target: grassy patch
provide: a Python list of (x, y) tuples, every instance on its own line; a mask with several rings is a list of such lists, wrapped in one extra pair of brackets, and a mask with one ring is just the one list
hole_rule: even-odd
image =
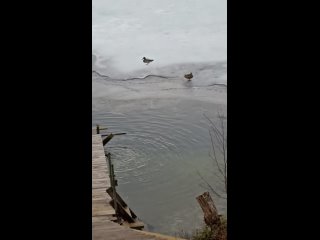
[(220, 224), (217, 224), (210, 228), (208, 226), (204, 226), (203, 228), (197, 230), (191, 234), (190, 234), (186, 232), (182, 231), (178, 234), (180, 238), (182, 238), (190, 240), (227, 240), (227, 221), (225, 218), (221, 218)]

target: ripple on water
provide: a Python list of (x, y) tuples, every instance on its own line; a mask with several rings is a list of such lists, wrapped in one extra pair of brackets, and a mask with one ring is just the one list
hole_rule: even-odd
[[(176, 226), (182, 224), (185, 229), (187, 225), (193, 228), (193, 223), (190, 219), (195, 215), (201, 215), (201, 211), (197, 206), (195, 196), (202, 193), (204, 189), (200, 187), (200, 181), (197, 171), (201, 172), (212, 184), (220, 184), (212, 173), (211, 169), (213, 165), (208, 156), (211, 144), (208, 132), (208, 125), (202, 114), (206, 113), (210, 118), (216, 115), (209, 114), (219, 110), (217, 106), (189, 101), (182, 104), (171, 105), (164, 101), (163, 106), (158, 102), (157, 107), (143, 111), (139, 111), (139, 102), (136, 103), (136, 108), (125, 108), (125, 112), (111, 110), (106, 104), (99, 104), (93, 114), (93, 123), (108, 127), (107, 132), (126, 132), (126, 135), (117, 136), (106, 145), (106, 150), (110, 152), (119, 184), (118, 189), (122, 196), (142, 220), (153, 225), (157, 231), (169, 232), (168, 225)], [(218, 200), (217, 204), (219, 210), (226, 211), (226, 202)]]

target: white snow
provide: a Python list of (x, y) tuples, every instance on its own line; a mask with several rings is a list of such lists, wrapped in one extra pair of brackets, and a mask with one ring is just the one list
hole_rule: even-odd
[[(93, 41), (93, 47), (92, 51), (96, 58), (93, 64), (93, 69), (98, 69), (106, 74), (119, 73), (126, 73), (148, 68), (161, 67), (173, 64), (182, 63), (214, 62), (227, 60), (227, 0), (127, 0), (93, 0), (93, 31), (92, 35)], [(143, 64), (141, 59), (143, 56), (156, 60), (147, 66)]]

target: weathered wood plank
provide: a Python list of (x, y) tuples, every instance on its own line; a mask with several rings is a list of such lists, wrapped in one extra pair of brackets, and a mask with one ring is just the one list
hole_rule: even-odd
[(110, 181), (106, 179), (102, 178), (97, 178), (93, 180), (92, 181), (92, 189), (103, 188), (103, 189), (107, 189), (108, 187), (109, 185), (110, 187)]
[(102, 143), (102, 139), (100, 135), (94, 133), (92, 136), (92, 216), (109, 216), (111, 219), (115, 213), (114, 208), (110, 205), (111, 197), (106, 193), (106, 189), (110, 187), (109, 171), (108, 168), (104, 150)]
[(92, 223), (93, 227), (94, 225), (96, 226), (100, 224), (108, 224), (109, 221), (113, 221), (117, 219), (116, 218), (112, 216), (108, 215), (104, 216), (100, 215), (102, 216), (93, 216), (92, 219)]
[[(161, 235), (155, 235), (151, 233), (144, 232), (131, 229), (132, 225), (123, 226), (113, 222), (111, 222), (116, 220), (114, 209), (110, 203), (112, 199), (106, 190), (111, 187), (109, 175), (109, 171), (102, 142), (102, 139), (100, 135), (96, 134), (95, 129), (93, 129), (92, 142), (92, 228), (93, 240), (162, 240), (176, 239)], [(136, 225), (140, 225), (143, 226), (143, 222), (137, 222)]]
[(114, 213), (114, 208), (108, 203), (103, 199), (99, 200), (97, 200), (93, 201), (92, 208), (92, 215), (95, 216), (103, 216), (108, 215), (112, 216)]

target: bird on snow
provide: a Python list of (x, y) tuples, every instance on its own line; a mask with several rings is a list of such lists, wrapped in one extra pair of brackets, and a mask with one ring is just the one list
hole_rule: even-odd
[(190, 81), (193, 77), (193, 75), (191, 71), (189, 74), (185, 74), (184, 77)]
[(145, 58), (144, 56), (142, 59), (145, 64), (146, 62), (146, 66), (147, 65), (153, 61), (155, 60)]

